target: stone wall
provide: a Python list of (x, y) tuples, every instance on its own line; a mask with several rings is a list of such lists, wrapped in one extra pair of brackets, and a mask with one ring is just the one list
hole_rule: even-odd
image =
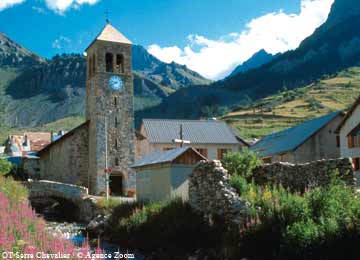
[(193, 208), (202, 212), (207, 216), (211, 218), (213, 216), (222, 216), (227, 223), (243, 224), (246, 219), (249, 203), (241, 199), (236, 192), (231, 186), (229, 182), (230, 177), (227, 172), (222, 166), (220, 161), (215, 160), (210, 162), (204, 161), (199, 162), (189, 177), (189, 203)]
[(89, 161), (88, 152), (88, 124), (84, 123), (50, 145), (46, 148), (39, 152), (40, 160), (40, 177), (41, 179), (78, 185), (88, 187), (88, 159)]
[(280, 184), (283, 186), (292, 190), (299, 190), (303, 191), (306, 187), (309, 188), (320, 186), (328, 184), (331, 178), (331, 174), (334, 170), (338, 170), (340, 178), (348, 184), (352, 186), (355, 185), (355, 177), (351, 160), (348, 158), (341, 159), (321, 160), (303, 164), (294, 164), (279, 162), (271, 164), (267, 164), (257, 167), (253, 172), (253, 176), (256, 183), (260, 185), (264, 185), (269, 183), (276, 184)]

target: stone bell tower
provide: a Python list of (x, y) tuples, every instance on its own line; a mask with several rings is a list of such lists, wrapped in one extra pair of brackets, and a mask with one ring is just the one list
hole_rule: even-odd
[(128, 166), (134, 162), (135, 156), (135, 147), (133, 97), (132, 58), (132, 43), (122, 34), (110, 24), (108, 22), (102, 31), (86, 50), (87, 60), (86, 101), (86, 118), (89, 122), (89, 157), (88, 184), (91, 194), (105, 194), (106, 188), (105, 167), (111, 168), (109, 186), (111, 195), (115, 196), (126, 195), (135, 191), (135, 175)]

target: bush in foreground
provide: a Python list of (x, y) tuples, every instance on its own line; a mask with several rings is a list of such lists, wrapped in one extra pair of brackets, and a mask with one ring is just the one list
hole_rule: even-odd
[[(360, 200), (351, 188), (334, 179), (329, 186), (316, 188), (302, 195), (289, 192), (281, 187), (259, 187), (252, 183), (246, 183), (242, 177), (232, 177), (232, 185), (241, 195), (245, 199), (252, 203), (253, 218), (259, 221), (250, 221), (251, 225), (244, 229), (239, 239), (241, 243), (240, 251), (241, 255), (256, 259), (360, 259), (360, 254), (356, 249), (360, 241)], [(261, 250), (258, 250), (260, 244)]]
[(114, 240), (127, 247), (140, 249), (144, 252), (150, 252), (162, 249), (168, 253), (177, 254), (192, 252), (200, 248), (216, 248), (219, 244), (219, 240), (221, 236), (221, 227), (210, 227), (202, 215), (194, 211), (189, 204), (185, 203), (180, 200), (175, 200), (167, 202), (151, 203), (146, 205), (136, 204), (132, 205), (126, 204), (120, 206), (114, 209), (113, 214), (110, 220), (109, 231)]

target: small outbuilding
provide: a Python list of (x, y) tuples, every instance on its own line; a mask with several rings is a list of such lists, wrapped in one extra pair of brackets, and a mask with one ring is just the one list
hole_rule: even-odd
[(136, 172), (137, 201), (161, 201), (179, 197), (184, 200), (188, 200), (188, 183), (187, 179), (190, 174), (197, 163), (202, 160), (208, 160), (204, 156), (194, 149), (190, 147), (183, 147), (161, 152), (156, 152), (145, 156), (131, 166)]

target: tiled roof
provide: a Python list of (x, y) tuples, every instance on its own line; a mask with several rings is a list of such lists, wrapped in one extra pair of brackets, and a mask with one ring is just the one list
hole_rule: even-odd
[(179, 139), (180, 125), (183, 127), (183, 138), (190, 141), (193, 144), (240, 144), (233, 132), (227, 124), (226, 122), (214, 120), (177, 120), (155, 119), (143, 119), (143, 125), (145, 130), (146, 136), (150, 143), (172, 143), (173, 139)]
[(162, 152), (163, 151), (159, 151), (146, 155), (136, 162), (129, 167), (136, 168), (141, 167), (149, 165), (159, 164), (171, 162), (189, 150), (192, 150), (205, 160), (207, 160), (207, 159), (191, 147), (180, 147), (182, 148), (178, 148)]
[(250, 149), (258, 153), (260, 157), (268, 156), (295, 150), (298, 147), (339, 115), (343, 113), (339, 110), (338, 112), (334, 112), (324, 116), (307, 121), (301, 124), (291, 128), (266, 136), (254, 145)]

